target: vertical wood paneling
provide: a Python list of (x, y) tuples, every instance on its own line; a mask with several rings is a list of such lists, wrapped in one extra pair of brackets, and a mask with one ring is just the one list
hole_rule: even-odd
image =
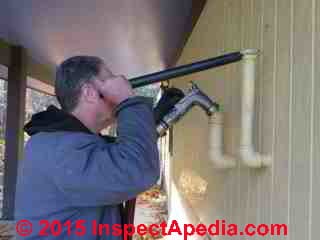
[[(238, 70), (239, 64), (232, 64), (226, 69), (225, 92), (224, 106), (225, 112), (224, 132), (225, 134), (225, 148), (226, 154), (232, 155), (236, 157), (238, 149), (237, 141), (239, 133), (238, 129), (240, 116), (240, 109), (238, 107), (240, 96), (240, 90), (241, 92), (239, 77), (235, 77)], [(241, 22), (239, 21), (241, 13), (239, 10), (241, 5), (239, 1), (228, 0), (225, 6), (227, 9), (227, 17), (228, 23), (226, 27), (226, 42), (227, 46), (225, 50), (228, 52), (238, 51), (241, 47), (238, 39), (241, 34)], [(228, 197), (231, 199), (230, 204), (231, 205), (226, 220), (238, 223), (242, 220), (239, 216), (238, 211), (239, 213), (238, 199), (240, 199), (240, 188), (235, 188), (234, 184), (240, 176), (240, 166), (237, 161), (238, 167), (227, 172), (227, 182), (226, 186), (228, 189)]]
[[(217, 23), (219, 31), (218, 33), (221, 38), (218, 38), (217, 45), (218, 55), (224, 54), (227, 47), (228, 40), (226, 42), (227, 31), (226, 27), (229, 21), (229, 17), (228, 15), (229, 9), (226, 8), (226, 1), (220, 1), (215, 3), (216, 9), (216, 13), (218, 18)], [(213, 74), (215, 77), (214, 85), (211, 85), (210, 88), (215, 88), (214, 94), (220, 103), (223, 104), (225, 103), (225, 91), (227, 84), (223, 79), (227, 79), (225, 78), (228, 77), (228, 73), (225, 67), (222, 67), (213, 72)], [(224, 187), (220, 190), (222, 194), (216, 198), (217, 202), (217, 207), (221, 206), (223, 209), (223, 213), (227, 218), (230, 214), (229, 210), (231, 209), (230, 203), (231, 205), (231, 198), (228, 199), (229, 194), (229, 190), (227, 182), (223, 181), (220, 185)], [(219, 209), (215, 211), (221, 216), (221, 212)], [(214, 174), (222, 174), (219, 172), (215, 172), (214, 170)]]
[(319, 108), (320, 100), (320, 52), (319, 44), (320, 40), (320, 1), (315, 1), (315, 15), (314, 22), (315, 26), (314, 41), (314, 66), (314, 78), (313, 101), (313, 110), (314, 112), (313, 119), (313, 167), (312, 172), (313, 170), (312, 197), (312, 226), (310, 239), (317, 239), (319, 235), (319, 230), (318, 226), (320, 221), (320, 209), (319, 205), (320, 201), (320, 188), (319, 190), (320, 182), (320, 123), (320, 106)]
[(287, 214), (288, 210), (288, 174), (290, 134), (289, 122), (290, 120), (290, 87), (291, 83), (290, 74), (290, 58), (291, 30), (289, 26), (291, 25), (291, 18), (290, 14), (291, 8), (291, 0), (279, 0), (277, 5), (278, 11), (278, 23), (277, 32), (278, 36), (277, 45), (277, 64), (278, 66), (276, 70), (276, 90), (275, 94), (276, 100), (275, 110), (277, 118), (276, 117), (275, 128), (274, 159), (274, 165), (272, 205), (272, 217), (271, 222), (288, 223), (288, 218)]
[[(263, 57), (261, 76), (261, 85), (260, 83), (262, 101), (262, 105), (260, 109), (262, 118), (259, 135), (261, 139), (261, 146), (257, 149), (265, 154), (271, 155), (272, 153), (273, 138), (274, 116), (273, 108), (274, 104), (274, 86), (275, 78), (274, 80), (275, 62), (275, 27), (276, 29), (275, 20), (275, 0), (264, 0), (264, 10), (263, 34), (262, 59)], [(272, 167), (269, 168), (261, 169), (261, 173), (259, 179), (261, 189), (260, 194), (260, 223), (270, 223), (270, 212), (272, 188), (271, 184), (272, 172)]]
[[(251, 223), (255, 224), (259, 224), (260, 209), (259, 194), (260, 194), (259, 181), (260, 173), (254, 169), (248, 169), (249, 173), (249, 177), (248, 182), (249, 189), (247, 199), (247, 218), (244, 224)], [(251, 0), (250, 5), (250, 10), (249, 17), (250, 15), (249, 41), (249, 48), (260, 49), (260, 43), (261, 43), (260, 39), (261, 35), (260, 30), (261, 25), (262, 1)], [(260, 95), (256, 93), (255, 100), (255, 109), (254, 134), (253, 139), (257, 141), (259, 134), (258, 128), (259, 126), (259, 118), (260, 100), (259, 102)], [(257, 76), (255, 86), (257, 93), (260, 87), (261, 83), (261, 78)], [(253, 236), (252, 239), (258, 239), (258, 236)], [(258, 66), (257, 73), (259, 70), (259, 64)]]
[[(223, 106), (225, 110), (224, 119), (225, 119), (224, 126), (224, 138), (225, 142), (229, 140), (228, 132), (225, 130), (229, 128), (228, 127), (229, 114), (231, 109), (231, 104), (230, 91), (232, 88), (232, 73), (230, 68), (225, 68), (223, 81), (219, 80), (223, 83)], [(232, 0), (226, 0), (223, 7), (224, 9), (224, 20), (225, 33), (224, 52), (230, 52), (232, 47), (232, 36), (233, 32), (231, 32), (232, 26), (232, 20), (233, 8), (232, 4), (233, 4)], [(225, 198), (226, 196), (225, 203), (225, 216), (228, 221), (232, 216), (233, 197), (232, 184), (233, 184), (230, 172), (228, 173), (228, 177), (226, 177), (225, 188), (226, 186)], [(224, 151), (228, 150), (224, 147)]]
[(311, 107), (312, 61), (312, 0), (294, 0), (294, 15), (293, 64), (293, 91), (292, 126), (292, 161), (290, 189), (290, 240), (308, 239), (309, 217), (309, 199), (310, 184), (309, 180), (310, 172), (310, 125)]
[[(249, 190), (249, 169), (241, 164), (239, 169), (240, 173), (240, 178), (238, 179), (240, 186), (240, 195), (238, 207), (239, 207), (239, 212), (238, 212), (240, 219), (239, 223), (241, 227), (247, 222), (248, 216), (248, 206), (247, 201)], [(241, 23), (241, 39), (239, 39), (241, 42), (241, 49), (250, 48), (250, 27), (249, 27), (251, 22), (250, 15), (251, 0), (244, 0), (240, 1), (241, 11), (240, 19)], [(240, 104), (241, 99), (241, 95), (239, 95), (238, 104)], [(241, 105), (240, 105), (239, 110), (239, 116), (241, 116)], [(239, 89), (241, 89), (241, 79), (239, 82)], [(240, 122), (240, 118), (239, 119)]]
[[(258, 151), (260, 150), (261, 142), (261, 135), (260, 137), (261, 131), (260, 131), (262, 120), (262, 115), (260, 110), (262, 107), (262, 81), (261, 74), (263, 71), (263, 55), (262, 57), (263, 43), (264, 41), (263, 36), (264, 30), (263, 32), (264, 18), (265, 18), (264, 13), (264, 0), (255, 1), (256, 6), (256, 13), (258, 17), (257, 22), (257, 37), (256, 35), (257, 41), (257, 48), (261, 51), (259, 56), (257, 60), (256, 71), (256, 80), (255, 85), (256, 89), (255, 100), (254, 127), (255, 131), (253, 136), (253, 140), (254, 148)], [(260, 208), (261, 200), (261, 192), (262, 190), (260, 179), (254, 180), (257, 181), (257, 205), (256, 213), (257, 223), (260, 224), (261, 214), (261, 206)], [(258, 178), (260, 174), (257, 170)]]
[[(231, 92), (231, 97), (232, 105), (230, 109), (231, 112), (230, 116), (230, 120), (231, 128), (230, 126), (231, 141), (225, 142), (227, 144), (231, 144), (231, 148), (233, 156), (238, 157), (238, 152), (240, 133), (239, 129), (241, 124), (240, 122), (241, 116), (241, 102), (238, 100), (241, 99), (241, 82), (238, 74), (241, 66), (240, 62), (233, 65), (232, 85)], [(242, 200), (241, 202), (242, 197), (241, 178), (241, 163), (237, 160), (237, 165), (235, 170), (233, 172), (234, 181), (233, 182), (234, 197), (233, 208), (233, 215), (231, 220), (239, 224), (243, 221), (242, 214), (243, 213), (241, 208)], [(232, 30), (232, 35), (233, 43), (236, 49), (241, 50), (242, 46), (243, 32), (242, 10), (242, 5), (241, 1), (233, 1), (233, 16), (234, 26)]]
[[(239, 125), (240, 127), (240, 110), (240, 96), (241, 88), (239, 78), (237, 74), (240, 67), (240, 63), (236, 63), (231, 67), (232, 71), (232, 78), (231, 99), (232, 103), (231, 110), (232, 113), (230, 123), (230, 133), (232, 136), (231, 141), (225, 143), (226, 145), (231, 143), (231, 152), (237, 161), (238, 151), (238, 144), (240, 136)], [(233, 177), (233, 186), (237, 188), (233, 193), (234, 198), (233, 207), (233, 214), (232, 218), (236, 223), (240, 223), (242, 219), (240, 218), (239, 203), (241, 188), (236, 185), (239, 181), (238, 181), (241, 176), (241, 171), (240, 163), (238, 160), (236, 168), (232, 173)], [(234, 49), (241, 49), (241, 42), (237, 39), (240, 35), (241, 31), (241, 21), (239, 21), (241, 15), (241, 11), (239, 11), (241, 4), (239, 1), (233, 1), (233, 8), (234, 6), (233, 15), (233, 29), (234, 35), (232, 36)]]
[[(273, 155), (273, 166), (265, 169), (249, 169), (238, 162), (237, 168), (226, 171), (218, 171), (212, 168), (206, 156), (206, 129), (204, 118), (200, 111), (193, 111), (175, 126), (173, 166), (173, 178), (178, 179), (182, 169), (187, 167), (195, 171), (208, 182), (206, 198), (202, 205), (197, 205), (195, 211), (205, 223), (209, 223), (220, 217), (243, 226), (248, 223), (289, 223), (290, 238), (282, 237), (273, 239), (304, 239), (313, 240), (318, 239), (318, 227), (320, 220), (320, 188), (320, 123), (320, 93), (320, 0), (218, 0), (208, 1), (201, 18), (191, 36), (179, 62), (184, 63), (202, 58), (219, 55), (223, 53), (246, 48), (259, 48), (263, 53), (258, 59), (255, 106), (254, 143), (257, 151)], [(226, 113), (225, 132), (226, 153), (238, 154), (241, 93), (240, 64), (235, 64), (186, 77), (184, 81), (178, 80), (176, 86), (185, 88), (187, 81), (197, 79), (200, 87), (211, 96), (215, 97), (223, 104)], [(313, 21), (316, 25), (313, 32)], [(239, 236), (238, 239), (246, 239)]]

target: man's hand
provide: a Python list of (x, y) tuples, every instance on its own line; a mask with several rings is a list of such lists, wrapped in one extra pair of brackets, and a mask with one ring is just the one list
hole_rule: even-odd
[(121, 103), (121, 102), (134, 95), (134, 93), (132, 87), (130, 83), (124, 76), (120, 75), (118, 76), (113, 76), (103, 81), (99, 80), (96, 81), (98, 88), (101, 93), (106, 101), (107, 101), (113, 105), (116, 106)]
[(182, 90), (173, 87), (171, 88), (164, 89), (163, 95), (161, 97), (159, 101), (154, 109), (154, 115), (156, 123), (157, 124), (159, 124), (160, 120), (174, 107), (177, 102), (178, 102), (185, 96)]

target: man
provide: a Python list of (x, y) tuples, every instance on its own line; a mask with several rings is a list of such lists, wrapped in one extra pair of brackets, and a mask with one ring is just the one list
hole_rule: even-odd
[[(145, 97), (135, 96), (128, 80), (121, 76), (114, 76), (100, 58), (88, 56), (77, 56), (64, 61), (58, 68), (56, 76), (55, 89), (57, 98), (63, 110), (51, 106), (45, 111), (34, 115), (29, 123), (25, 126), (25, 130), (31, 137), (26, 145), (24, 158), (19, 168), (19, 172), (16, 195), (16, 220), (24, 219), (30, 221), (33, 227), (32, 233), (22, 239), (119, 239), (123, 238), (112, 233), (112, 225), (121, 224), (119, 204), (134, 197), (138, 194), (146, 190), (156, 183), (159, 176), (159, 156), (157, 146), (157, 135), (154, 115), (151, 102)], [(114, 139), (110, 137), (104, 138), (98, 133), (117, 120), (117, 137)], [(110, 236), (101, 236), (93, 230), (94, 223), (110, 224)]]

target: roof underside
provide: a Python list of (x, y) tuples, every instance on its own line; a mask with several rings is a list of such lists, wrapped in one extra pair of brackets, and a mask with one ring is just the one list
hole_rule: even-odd
[(27, 48), (32, 57), (38, 62), (46, 64), (53, 68), (67, 57), (78, 55), (96, 55), (102, 57), (114, 73), (120, 73), (130, 77), (161, 70), (174, 64), (192, 24), (194, 4), (192, 0), (141, 0), (137, 1), (129, 0), (70, 0), (66, 1), (36, 0), (23, 1), (19, 0), (8, 0), (1, 3), (0, 14), (0, 37), (12, 43), (21, 45)]

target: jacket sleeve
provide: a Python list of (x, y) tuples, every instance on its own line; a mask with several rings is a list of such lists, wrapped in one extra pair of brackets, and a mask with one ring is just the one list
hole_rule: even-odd
[(54, 178), (59, 189), (64, 193), (67, 200), (74, 206), (93, 206), (117, 204), (132, 198), (151, 187), (156, 182), (159, 177), (159, 156), (157, 144), (157, 136), (155, 122), (151, 105), (145, 97), (136, 96), (126, 100), (118, 105), (115, 111), (117, 119), (117, 137), (115, 143), (97, 143), (96, 136), (86, 135), (89, 138), (82, 145), (68, 151), (62, 156), (65, 160), (57, 166), (58, 170)]

